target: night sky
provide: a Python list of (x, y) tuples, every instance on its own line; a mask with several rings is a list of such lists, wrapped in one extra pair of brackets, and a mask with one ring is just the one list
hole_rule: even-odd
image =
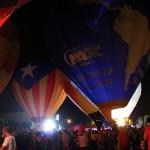
[(132, 111), (131, 117), (134, 121), (139, 117), (144, 117), (142, 116), (149, 115), (150, 113), (150, 66), (145, 75), (145, 76), (142, 81), (142, 91), (141, 96), (136, 107), (133, 112)]
[[(19, 62), (21, 63), (25, 61), (26, 60), (36, 57), (45, 57), (48, 55), (47, 54), (43, 47), (43, 40), (41, 37), (41, 31), (40, 33), (41, 24), (45, 17), (43, 13), (47, 13), (47, 8), (49, 8), (53, 11), (53, 5), (55, 4), (54, 0), (50, 2), (46, 1), (44, 1), (48, 3), (43, 4), (40, 0), (36, 2), (35, 6), (35, 1), (30, 4), (30, 3), (25, 6), (23, 6), (14, 12), (10, 19), (14, 22), (20, 34), (21, 38), (21, 48)], [(136, 107), (131, 115), (131, 117), (134, 121), (138, 117), (144, 116), (145, 115), (150, 114), (150, 66), (142, 81), (142, 93), (139, 101)], [(13, 94), (11, 84), (11, 80), (5, 89), (1, 95), (0, 93), (0, 110), (1, 114), (6, 113), (18, 112), (22, 111)], [(88, 116), (83, 113), (68, 97), (59, 109), (57, 113), (59, 113), (61, 118), (73, 118), (75, 122), (75, 123), (79, 123), (81, 120), (88, 121), (90, 121), (89, 120)], [(34, 52), (33, 50), (31, 54), (31, 48), (32, 50), (34, 46)], [(43, 48), (42, 52), (38, 49)], [(36, 53), (34, 53), (35, 51), (36, 49)], [(35, 44), (38, 43), (38, 45)]]

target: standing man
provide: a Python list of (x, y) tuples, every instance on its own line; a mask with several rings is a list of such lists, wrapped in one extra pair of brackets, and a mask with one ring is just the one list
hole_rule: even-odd
[(12, 128), (9, 126), (5, 126), (2, 131), (3, 132), (4, 140), (4, 141), (0, 149), (1, 150), (16, 150), (16, 143), (15, 139), (12, 135)]
[(150, 150), (150, 118), (148, 118), (147, 121), (147, 126), (145, 127), (144, 136), (144, 140), (147, 141), (148, 145), (148, 150)]

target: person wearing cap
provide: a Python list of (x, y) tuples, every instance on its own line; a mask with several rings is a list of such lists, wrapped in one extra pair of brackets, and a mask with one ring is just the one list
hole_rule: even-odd
[(148, 146), (148, 150), (150, 150), (150, 118), (148, 118), (147, 121), (147, 126), (145, 128), (144, 135), (143, 139), (144, 137), (145, 143), (147, 140)]
[(4, 141), (0, 149), (1, 150), (16, 150), (16, 142), (14, 136), (12, 136), (12, 131), (13, 131), (11, 127), (9, 126), (5, 126), (2, 131), (3, 133)]

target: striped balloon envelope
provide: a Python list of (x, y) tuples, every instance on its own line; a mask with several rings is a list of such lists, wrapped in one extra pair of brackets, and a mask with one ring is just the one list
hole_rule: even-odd
[(105, 117), (103, 116), (101, 111), (100, 108), (99, 108), (90, 101), (88, 99), (84, 94), (79, 91), (67, 77), (64, 73), (60, 71), (61, 76), (60, 74), (62, 85), (67, 95), (74, 104), (83, 112), (90, 118), (98, 125), (101, 125), (105, 119)]
[(0, 92), (1, 94), (10, 80), (13, 74), (17, 64), (19, 56), (20, 44), (18, 31), (16, 29), (13, 23), (12, 22), (8, 22), (1, 28), (0, 29)]
[(66, 94), (63, 89), (59, 76), (59, 72), (55, 67), (55, 66), (45, 60), (38, 60), (36, 61), (32, 61), (23, 65), (17, 69), (13, 79), (12, 84), (13, 92), (18, 102), (22, 108), (29, 116), (33, 122), (37, 125), (38, 125), (42, 126), (42, 122), (46, 120), (47, 119), (51, 119), (64, 101), (66, 97)]

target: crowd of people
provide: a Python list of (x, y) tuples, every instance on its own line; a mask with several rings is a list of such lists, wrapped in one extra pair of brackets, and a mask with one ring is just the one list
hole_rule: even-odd
[(114, 126), (111, 128), (107, 129), (102, 126), (103, 127), (97, 127), (97, 129), (90, 129), (86, 130), (83, 125), (80, 126), (78, 130), (74, 131), (73, 130), (69, 131), (67, 129), (61, 130), (63, 131), (58, 131), (54, 129), (51, 131), (43, 132), (45, 131), (25, 130), (21, 129), (17, 130), (12, 130), (11, 126), (6, 126), (1, 129), (1, 133), (2, 135), (0, 138), (0, 142), (1, 146), (0, 150), (136, 150), (145, 149), (150, 150), (150, 145), (147, 143), (150, 143), (150, 119), (149, 119), (146, 127), (142, 126), (139, 128), (129, 126), (125, 127), (120, 127)]

